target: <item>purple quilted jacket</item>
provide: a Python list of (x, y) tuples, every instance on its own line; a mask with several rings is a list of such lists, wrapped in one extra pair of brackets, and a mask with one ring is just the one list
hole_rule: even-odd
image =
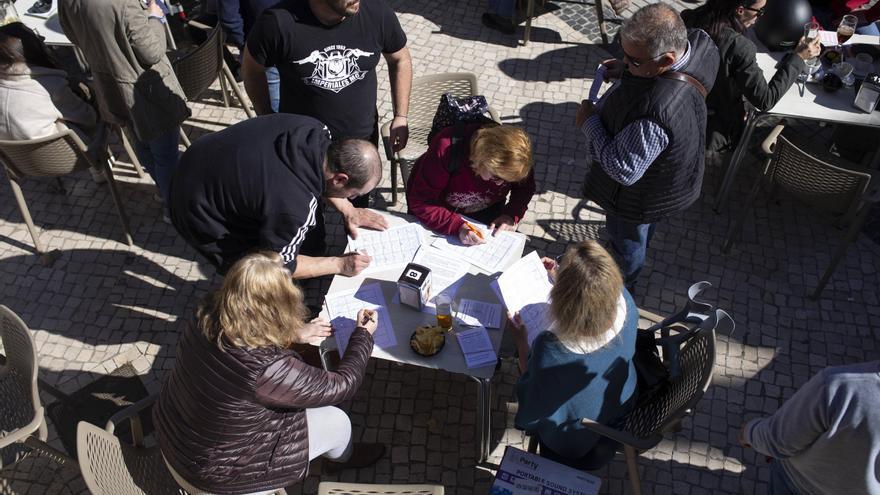
[(305, 409), (338, 404), (354, 396), (361, 382), (373, 345), (372, 335), (362, 329), (355, 330), (337, 372), (328, 372), (305, 363), (296, 352), (286, 349), (268, 348), (250, 349), (227, 347), (222, 351), (191, 323), (184, 332), (179, 343), (176, 363), (152, 412), (161, 451), (175, 471), (195, 487), (212, 493), (241, 494), (268, 490), (291, 485), (303, 479), (308, 471), (308, 439)]

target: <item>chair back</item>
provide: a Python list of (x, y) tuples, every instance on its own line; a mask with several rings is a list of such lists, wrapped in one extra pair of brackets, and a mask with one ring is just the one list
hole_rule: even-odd
[(433, 123), (433, 119), (436, 112), (442, 95), (448, 92), (457, 97), (473, 95), (478, 94), (477, 77), (472, 73), (441, 73), (415, 78), (413, 82), (408, 115), (409, 138), (407, 147), (404, 151), (405, 156), (414, 158), (420, 156), (427, 148), (426, 142)]
[(664, 431), (677, 422), (694, 407), (701, 398), (711, 382), (715, 358), (715, 334), (716, 328), (723, 333), (729, 333), (733, 325), (733, 319), (723, 310), (718, 309), (704, 320), (682, 346), (679, 352), (680, 375), (671, 378), (669, 383), (648, 402), (639, 406), (627, 416), (624, 429), (636, 437), (642, 439), (653, 437), (659, 442)]
[(364, 495), (371, 494), (394, 495), (444, 495), (444, 487), (439, 485), (396, 485), (351, 483), (329, 482), (321, 482), (318, 487), (318, 495)]
[(871, 180), (871, 174), (861, 167), (844, 168), (822, 160), (811, 155), (796, 145), (783, 132), (777, 139), (773, 160), (767, 172), (771, 181), (802, 201), (815, 207), (835, 213), (854, 213)]
[(152, 495), (185, 493), (177, 485), (166, 468), (158, 447), (145, 448), (135, 447), (121, 443), (116, 436), (89, 423), (81, 421), (77, 429), (77, 452), (80, 469), (87, 486), (93, 495), (139, 495), (148, 494)]
[(0, 140), (0, 159), (14, 179), (27, 176), (38, 177), (59, 177), (88, 167), (90, 163), (84, 151), (86, 147), (78, 136), (71, 129), (42, 138), (14, 141)]
[(193, 50), (172, 61), (172, 67), (188, 101), (196, 100), (203, 92), (211, 86), (221, 73), (223, 61), (222, 47), (223, 36), (221, 27), (219, 23), (215, 27), (211, 28), (205, 41)]
[(29, 434), (37, 430), (43, 422), (43, 412), (37, 387), (38, 359), (32, 338), (26, 325), (15, 313), (5, 306), (0, 305), (0, 335), (6, 360), (0, 371), (0, 393), (2, 397), (0, 403), (0, 445), (4, 444), (3, 437), (16, 430), (27, 429)]

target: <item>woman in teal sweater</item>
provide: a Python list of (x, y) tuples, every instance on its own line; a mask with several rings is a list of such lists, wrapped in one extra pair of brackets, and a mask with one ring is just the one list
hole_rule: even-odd
[(554, 285), (551, 292), (550, 313), (553, 324), (534, 339), (530, 350), (527, 340), (527, 331), (518, 314), (514, 315), (510, 325), (519, 350), (521, 376), (517, 386), (519, 406), (515, 421), (516, 427), (537, 436), (541, 446), (540, 455), (580, 469), (597, 469), (611, 460), (617, 447), (616, 443), (584, 428), (579, 421), (586, 417), (614, 428), (634, 406), (636, 395), (636, 373), (632, 361), (634, 353), (639, 312), (624, 285), (619, 269), (607, 251), (594, 241), (586, 241), (569, 248), (559, 264), (547, 258), (543, 260)]

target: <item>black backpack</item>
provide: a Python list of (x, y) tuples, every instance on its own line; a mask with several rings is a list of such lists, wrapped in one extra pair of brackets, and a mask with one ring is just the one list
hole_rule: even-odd
[[(713, 315), (713, 306), (708, 303), (696, 301), (696, 297), (712, 284), (708, 282), (699, 282), (688, 288), (688, 301), (683, 309), (646, 329), (638, 329), (636, 347), (633, 362), (637, 375), (638, 406), (649, 402), (671, 382), (681, 376), (680, 350), (684, 344), (702, 330), (702, 323)], [(662, 351), (662, 355), (658, 350), (658, 346)]]
[(478, 123), (488, 125), (499, 125), (488, 116), (488, 104), (486, 98), (481, 95), (454, 97), (448, 92), (441, 96), (440, 102), (434, 116), (431, 129), (428, 135), (427, 142), (428, 146), (433, 138), (442, 130), (448, 127), (455, 127), (450, 151), (452, 157), (448, 164), (447, 172), (453, 176), (461, 166), (462, 158), (469, 143), (464, 143), (464, 125)]

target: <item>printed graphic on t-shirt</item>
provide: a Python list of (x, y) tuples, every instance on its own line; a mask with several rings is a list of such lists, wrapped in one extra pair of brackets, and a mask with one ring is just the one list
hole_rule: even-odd
[(309, 64), (314, 64), (314, 69), (311, 75), (303, 78), (304, 84), (314, 86), (337, 93), (354, 83), (362, 79), (367, 75), (368, 71), (361, 70), (357, 62), (358, 58), (372, 56), (374, 52), (366, 52), (356, 48), (348, 48), (344, 45), (331, 45), (320, 51), (314, 49), (308, 57), (292, 62), (300, 65)]
[(448, 204), (453, 207), (458, 211), (462, 213), (472, 213), (483, 210), (493, 204), (494, 197), (490, 194), (485, 194), (474, 190), (469, 192), (453, 192), (448, 194), (446, 199)]

